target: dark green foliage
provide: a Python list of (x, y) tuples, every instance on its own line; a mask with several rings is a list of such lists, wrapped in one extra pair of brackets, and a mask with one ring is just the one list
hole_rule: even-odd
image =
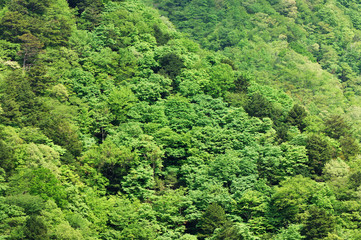
[(184, 64), (182, 59), (177, 55), (174, 53), (170, 53), (160, 58), (159, 62), (160, 66), (159, 73), (163, 75), (169, 76), (172, 80), (173, 79), (180, 74), (182, 68), (184, 68)]
[(45, 119), (41, 119), (39, 125), (43, 130), (47, 137), (53, 139), (54, 143), (64, 147), (75, 157), (79, 156), (82, 149), (82, 143), (80, 142), (79, 137), (76, 131), (76, 127), (67, 120), (62, 118), (61, 116), (55, 115), (50, 115)]
[(2, 90), (2, 95), (0, 100), (4, 113), (1, 117), (5, 123), (13, 125), (20, 125), (24, 124), (24, 118), (20, 118), (23, 116), (29, 116), (32, 112), (32, 110), (37, 103), (35, 95), (31, 88), (30, 81), (26, 78), (24, 76), (21, 70), (15, 70), (6, 78), (5, 82), (5, 86)]
[(354, 189), (358, 188), (361, 184), (361, 173), (360, 171), (356, 171), (358, 172), (355, 172), (351, 174), (350, 175), (348, 180), (349, 182), (350, 187)]
[(272, 119), (277, 119), (278, 115), (277, 117), (278, 112), (277, 111), (269, 100), (268, 100), (262, 95), (258, 93), (256, 93), (251, 96), (250, 97), (248, 101), (246, 106), (244, 107), (247, 113), (253, 116), (261, 118), (268, 117)]
[(100, 24), (101, 18), (101, 11), (103, 8), (103, 6), (101, 2), (99, 1), (91, 1), (87, 7), (85, 7), (83, 11), (81, 10), (83, 7), (82, 5), (80, 9), (81, 15), (80, 22), (79, 26), (83, 29), (91, 30), (92, 29)]
[(0, 3), (0, 7), (2, 8), (9, 0), (1, 0)]
[(314, 239), (324, 239), (327, 235), (335, 230), (336, 222), (334, 217), (326, 212), (325, 210), (314, 206), (311, 206), (309, 210), (309, 215), (303, 228), (301, 232), (305, 237), (305, 239), (309, 240)]
[[(24, 212), (30, 215), (38, 215), (40, 212), (44, 207), (44, 200), (38, 196), (32, 195), (29, 194), (24, 192), (18, 195), (15, 195), (6, 197), (5, 201), (9, 204), (18, 206), (24, 209)], [(22, 190), (26, 191), (25, 189)]]
[(234, 86), (234, 91), (236, 92), (247, 93), (247, 90), (250, 84), (249, 83), (250, 79), (247, 76), (243, 75), (239, 75), (234, 82), (235, 88)]
[(351, 136), (345, 136), (340, 138), (340, 143), (343, 155), (343, 157), (347, 160), (360, 153), (360, 147), (358, 142)]
[(14, 11), (25, 13), (25, 14), (29, 13), (33, 13), (38, 14), (40, 15), (44, 13), (47, 8), (48, 7), (49, 7), (51, 0), (44, 0), (40, 1), (32, 0), (12, 0), (9, 5), (9, 10)]
[(16, 163), (14, 160), (14, 151), (9, 144), (6, 143), (2, 140), (0, 140), (0, 160), (1, 158), (0, 167), (7, 171), (8, 172), (12, 171), (16, 165)]
[(27, 219), (24, 232), (26, 237), (26, 239), (33, 240), (44, 240), (49, 239), (47, 235), (47, 228), (42, 218), (38, 216), (34, 215), (29, 215), (31, 216)]
[(289, 124), (290, 122), (290, 124), (298, 127), (300, 131), (303, 131), (305, 129), (306, 125), (304, 121), (304, 120), (307, 116), (308, 115), (304, 108), (302, 106), (295, 104), (288, 114), (287, 119), (286, 119)]
[(199, 221), (198, 226), (201, 232), (197, 235), (202, 239), (203, 239), (212, 235), (215, 229), (220, 228), (222, 228), (226, 223), (227, 222), (225, 212), (223, 208), (217, 204), (215, 203), (211, 203), (206, 209)]
[(307, 154), (309, 159), (309, 163), (308, 164), (311, 172), (318, 175), (321, 175), (323, 167), (324, 167), (325, 163), (331, 159), (332, 155), (333, 154), (332, 149), (328, 142), (324, 139), (317, 135), (312, 135), (308, 138), (306, 147), (307, 151)]
[(35, 95), (43, 95), (47, 92), (46, 91), (50, 86), (52, 80), (51, 80), (49, 76), (46, 76), (47, 73), (44, 64), (40, 63), (36, 64), (30, 68), (27, 74), (27, 78), (30, 83), (30, 86), (32, 90)]
[[(73, 21), (68, 17), (58, 12), (47, 13), (47, 10), (55, 3), (49, 0), (40, 1), (32, 0), (15, 0), (9, 2), (8, 6), (9, 10), (5, 12), (4, 16), (0, 19), (0, 30), (2, 38), (14, 42), (28, 42), (20, 38), (25, 36), (32, 36), (30, 43), (34, 46), (34, 36), (42, 44), (55, 46), (56, 45), (66, 45), (66, 42), (71, 32), (71, 28), (70, 23)], [(46, 14), (52, 14), (50, 16)], [(29, 39), (29, 37), (24, 38)]]
[(28, 33), (29, 35), (30, 31), (29, 31), (31, 24), (31, 19), (25, 15), (22, 14), (16, 11), (17, 12), (9, 12), (9, 11), (5, 13), (5, 15), (1, 18), (0, 25), (0, 31), (2, 34), (2, 38), (8, 40), (12, 42), (20, 42), (18, 38), (20, 36)]
[(350, 126), (345, 120), (342, 116), (338, 115), (332, 115), (334, 116), (330, 116), (325, 122), (326, 130), (325, 128), (325, 133), (329, 136), (336, 139), (340, 139), (340, 137), (344, 136), (349, 135), (351, 130)]
[(90, 1), (92, 0), (68, 0), (68, 3), (70, 7), (75, 8), (75, 7), (78, 8), (79, 14), (83, 14), (82, 13), (90, 8), (98, 8), (98, 11), (100, 11), (103, 5), (101, 0)]
[(159, 27), (158, 25), (154, 25), (154, 36), (156, 39), (158, 45), (161, 46), (165, 44), (170, 40), (170, 36), (167, 34), (162, 32), (162, 31)]

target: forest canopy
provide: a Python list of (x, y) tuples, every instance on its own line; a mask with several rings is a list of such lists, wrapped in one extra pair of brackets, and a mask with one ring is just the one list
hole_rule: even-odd
[(360, 151), (361, 129), (361, 69), (360, 62), (361, 30), (360, 5), (357, 1), (253, 0), (238, 1), (230, 0), (126, 0), (122, 1), (88, 0), (0, 0), (0, 239), (178, 239), (187, 240), (246, 239), (250, 240), (357, 239), (361, 239), (361, 158)]

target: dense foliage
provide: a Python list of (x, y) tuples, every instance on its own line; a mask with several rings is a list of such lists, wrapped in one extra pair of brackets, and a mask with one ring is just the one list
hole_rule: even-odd
[(225, 239), (294, 239), (361, 239), (361, 163), (359, 143), (361, 136), (360, 119), (361, 105), (359, 56), (361, 39), (361, 21), (358, 17), (358, 2), (289, 0), (271, 1), (194, 0), (184, 1), (157, 0), (153, 1), (27, 0), (0, 0), (0, 239), (7, 239)]

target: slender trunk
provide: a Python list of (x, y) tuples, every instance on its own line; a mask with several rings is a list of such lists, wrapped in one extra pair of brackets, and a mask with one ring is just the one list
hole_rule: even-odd
[(26, 68), (26, 67), (27, 53), (24, 54), (23, 65), (23, 74), (25, 74)]

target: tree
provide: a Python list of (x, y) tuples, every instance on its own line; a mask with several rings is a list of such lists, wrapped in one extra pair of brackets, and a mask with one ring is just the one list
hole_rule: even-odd
[(328, 136), (336, 139), (340, 139), (343, 136), (349, 135), (351, 133), (351, 129), (350, 126), (344, 119), (341, 115), (331, 115), (325, 122), (325, 127), (326, 125), (325, 132)]
[(30, 30), (31, 26), (31, 19), (27, 16), (19, 12), (7, 11), (0, 21), (0, 32), (2, 33), (2, 37), (12, 42), (17, 42), (15, 43), (21, 42), (19, 38), (18, 37), (26, 34), (30, 34), (29, 28)]
[(236, 92), (243, 93), (247, 93), (248, 88), (250, 85), (250, 77), (245, 74), (243, 74), (239, 76), (234, 80), (234, 91)]
[(218, 228), (222, 228), (226, 223), (227, 222), (225, 212), (223, 208), (217, 204), (215, 203), (211, 203), (206, 209), (199, 221), (198, 226), (200, 230), (198, 236), (202, 239), (209, 237), (213, 234), (214, 230)]
[(16, 194), (18, 195), (29, 192), (30, 194), (38, 196), (46, 200), (51, 199), (55, 200), (59, 206), (64, 206), (66, 203), (66, 195), (64, 187), (59, 181), (53, 173), (49, 169), (42, 167), (36, 169), (26, 170), (20, 170), (15, 174), (11, 177), (9, 185), (9, 193)]
[(30, 33), (28, 33), (18, 37), (23, 43), (19, 55), (22, 56), (23, 62), (23, 71), (27, 70), (31, 64), (35, 62), (36, 58), (36, 57), (40, 52), (44, 45), (39, 39)]
[(303, 219), (307, 216), (307, 211), (310, 205), (314, 205), (327, 211), (333, 211), (332, 200), (334, 198), (333, 194), (326, 184), (322, 183), (318, 183), (311, 179), (300, 176), (295, 176), (280, 183), (280, 185), (276, 187), (271, 199), (270, 205), (272, 214), (271, 221), (275, 223), (273, 225), (279, 228), (284, 227), (290, 224), (299, 224), (303, 223)]
[(51, 79), (47, 74), (46, 68), (44, 64), (43, 63), (39, 63), (34, 65), (33, 65), (28, 71), (26, 76), (29, 82), (33, 92), (38, 96), (40, 95), (44, 95), (47, 89), (50, 85), (52, 83)]
[(35, 215), (29, 215), (31, 216), (27, 219), (24, 232), (26, 236), (26, 239), (33, 240), (45, 240), (49, 239), (47, 235), (47, 228), (42, 217)]
[(307, 238), (304, 238), (308, 240), (317, 239), (323, 239), (330, 233), (335, 230), (336, 224), (335, 218), (331, 215), (329, 214), (323, 209), (313, 206), (312, 205), (308, 211), (309, 215), (307, 218), (305, 225), (302, 230), (301, 233)]
[(20, 69), (18, 69), (13, 71), (6, 77), (5, 81), (5, 85), (2, 91), (2, 96), (0, 96), (1, 105), (3, 109), (4, 113), (0, 117), (4, 122), (12, 125), (16, 125), (20, 126), (24, 124), (29, 120), (29, 116), (34, 112), (34, 108), (38, 103), (37, 99), (34, 93), (31, 89), (31, 86), (29, 80), (22, 73)]
[(286, 228), (281, 229), (280, 231), (281, 232), (276, 235), (275, 240), (301, 240), (305, 238), (300, 233), (302, 226), (302, 225), (291, 224)]
[(332, 149), (328, 142), (323, 138), (317, 135), (311, 135), (308, 139), (306, 149), (307, 149), (307, 153), (309, 160), (308, 166), (309, 166), (311, 173), (319, 175), (321, 175), (323, 167), (327, 161), (328, 162), (331, 159), (332, 155)]
[(109, 109), (110, 108), (118, 124), (122, 122), (124, 122), (127, 117), (127, 115), (126, 115), (129, 110), (137, 100), (130, 88), (126, 87), (115, 88), (109, 95), (108, 100)]
[(340, 143), (343, 155), (343, 157), (347, 160), (360, 153), (360, 148), (359, 144), (355, 138), (349, 135), (347, 135), (340, 138)]
[(13, 0), (15, 1), (11, 1), (9, 5), (9, 9), (12, 11), (17, 11), (21, 12), (22, 8), (23, 9), (30, 12), (30, 13), (34, 13), (40, 15), (44, 14), (45, 10), (50, 6), (51, 0), (44, 0), (40, 1), (34, 0)]
[(222, 229), (216, 230), (212, 237), (208, 239), (213, 240), (259, 240), (260, 238), (254, 235), (250, 229), (246, 224), (242, 223), (234, 223), (228, 222)]
[(258, 93), (255, 93), (249, 97), (249, 100), (244, 108), (249, 115), (261, 118), (268, 117), (272, 119), (277, 118), (277, 112), (272, 103), (268, 100), (262, 95)]
[(257, 191), (251, 190), (246, 190), (242, 196), (238, 201), (237, 204), (238, 208), (237, 212), (241, 215), (243, 219), (247, 222), (253, 218), (256, 218), (264, 215), (267, 209), (267, 201), (265, 196), (261, 193)]
[(171, 37), (170, 38), (169, 34), (163, 32), (161, 28), (157, 24), (153, 26), (154, 31), (154, 35), (156, 39), (158, 47), (159, 46), (165, 45), (168, 41), (169, 41)]
[(304, 120), (307, 116), (308, 115), (304, 108), (304, 107), (301, 106), (297, 104), (295, 104), (289, 112), (287, 118), (287, 122), (288, 122), (292, 125), (297, 126), (300, 131), (303, 131), (306, 127)]
[(121, 184), (122, 188), (122, 189), (130, 198), (135, 199), (145, 200), (149, 198), (153, 192), (154, 186), (155, 186), (155, 182), (153, 176), (154, 172), (153, 169), (148, 165), (143, 164), (131, 169), (128, 174), (124, 178), (124, 179)]
[(209, 71), (210, 79), (209, 83), (205, 87), (205, 92), (214, 97), (219, 97), (223, 96), (226, 91), (231, 89), (234, 88), (235, 74), (231, 66), (227, 64), (222, 63), (211, 67)]
[[(177, 54), (173, 53), (169, 53), (160, 58), (159, 62), (160, 66), (159, 73), (163, 75), (169, 76), (169, 78), (173, 79), (180, 74), (181, 70), (185, 67), (183, 61)], [(173, 86), (175, 89), (179, 86)]]

